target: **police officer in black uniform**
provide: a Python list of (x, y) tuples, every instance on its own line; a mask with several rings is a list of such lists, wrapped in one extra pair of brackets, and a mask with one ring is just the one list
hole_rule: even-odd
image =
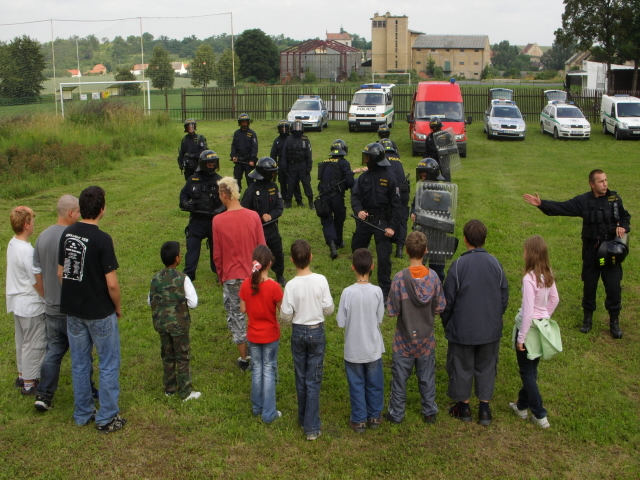
[(610, 334), (616, 340), (624, 335), (619, 326), (619, 316), (621, 309), (621, 294), (622, 266), (618, 263), (598, 265), (598, 250), (602, 242), (613, 241), (618, 237), (622, 237), (630, 231), (630, 214), (624, 207), (621, 199), (617, 192), (609, 190), (606, 174), (600, 168), (590, 171), (589, 180), (591, 191), (564, 202), (541, 200), (538, 195), (524, 194), (524, 201), (538, 207), (544, 214), (552, 216), (571, 216), (583, 218), (582, 237), (582, 269), (583, 291), (582, 305), (584, 314), (581, 332), (588, 333), (592, 327), (592, 317), (596, 307), (596, 291), (600, 276), (604, 285), (606, 294), (605, 305), (610, 317)]
[(278, 220), (283, 213), (284, 205), (281, 195), (275, 182), (278, 171), (278, 166), (274, 159), (267, 157), (263, 157), (258, 160), (256, 167), (249, 175), (255, 182), (248, 186), (241, 200), (242, 207), (256, 211), (260, 217), (263, 225), (265, 240), (274, 257), (272, 269), (276, 274), (278, 283), (284, 287), (286, 283), (284, 276), (284, 256), (281, 237), (278, 227)]
[(365, 147), (362, 153), (363, 162), (368, 168), (355, 183), (351, 197), (351, 204), (354, 213), (358, 218), (351, 245), (352, 252), (359, 248), (368, 248), (371, 236), (375, 238), (378, 267), (377, 272), (378, 284), (383, 291), (384, 299), (388, 296), (391, 284), (391, 268), (392, 238), (398, 230), (401, 219), (401, 208), (399, 190), (395, 175), (389, 170), (390, 163), (386, 158), (383, 147), (377, 143), (371, 143)]
[(202, 135), (195, 134), (197, 126), (195, 119), (187, 119), (184, 123), (184, 130), (187, 134), (183, 138), (179, 148), (177, 161), (180, 169), (184, 174), (186, 181), (195, 172), (198, 166), (200, 154), (208, 148), (206, 138)]
[(440, 166), (441, 172), (446, 182), (452, 182), (449, 168), (443, 168), (440, 157), (439, 151), (434, 138), (434, 133), (439, 132), (442, 128), (442, 122), (440, 118), (436, 116), (432, 116), (429, 123), (431, 131), (427, 137), (425, 143), (425, 158), (432, 158), (436, 160)]
[(407, 223), (409, 216), (410, 186), (408, 177), (405, 173), (400, 157), (393, 142), (389, 138), (384, 138), (378, 141), (384, 148), (386, 157), (390, 163), (390, 169), (395, 175), (399, 187), (400, 195), (402, 219), (399, 226), (399, 229), (395, 237), (396, 245), (396, 252), (395, 256), (402, 259), (404, 246), (407, 235)]
[(230, 158), (234, 163), (234, 168), (233, 175), (237, 182), (241, 192), (242, 188), (242, 179), (244, 175), (248, 186), (254, 181), (248, 175), (253, 169), (257, 160), (258, 150), (258, 139), (257, 134), (253, 130), (249, 128), (251, 120), (248, 114), (244, 113), (238, 117), (238, 124), (240, 128), (234, 132), (231, 148)]
[[(389, 139), (392, 143), (393, 146), (396, 153), (400, 156), (399, 150), (397, 146), (393, 140), (390, 139), (390, 134), (390, 127), (386, 124), (382, 124), (379, 128), (377, 132), (379, 140), (385, 139)], [(377, 143), (381, 143), (380, 141)]]
[(325, 213), (315, 209), (320, 218), (323, 229), (323, 234), (326, 242), (330, 249), (330, 255), (333, 260), (338, 257), (337, 248), (344, 248), (343, 233), (343, 228), (346, 217), (346, 208), (344, 200), (345, 191), (353, 187), (354, 183), (354, 176), (349, 163), (345, 158), (348, 152), (348, 147), (343, 140), (337, 139), (331, 146), (330, 157), (318, 164), (318, 188), (319, 196), (325, 207)]
[[(304, 128), (302, 122), (296, 120), (291, 126), (291, 135), (286, 140), (283, 147), (280, 167), (286, 169), (288, 178), (287, 191), (287, 195), (285, 198), (285, 208), (290, 208), (293, 195), (297, 184), (302, 181), (304, 192), (309, 202), (309, 208), (313, 210), (313, 194), (310, 175), (312, 167), (312, 153), (310, 141), (304, 133)], [(301, 201), (298, 206), (305, 206)]]
[(212, 272), (217, 274), (215, 265), (213, 261), (213, 249), (212, 218), (225, 210), (218, 196), (218, 182), (222, 177), (215, 171), (219, 169), (219, 158), (216, 153), (210, 150), (206, 150), (200, 154), (198, 170), (189, 178), (180, 193), (180, 209), (190, 212), (189, 224), (185, 230), (186, 236), (186, 256), (184, 273), (194, 282), (196, 278), (196, 271), (200, 254), (202, 240), (207, 238), (207, 243), (210, 249), (209, 261)]
[[(282, 149), (286, 140), (290, 135), (290, 123), (286, 120), (283, 119), (278, 122), (277, 129), (279, 133), (278, 137), (275, 138), (272, 145), (270, 156), (280, 166), (281, 163)], [(283, 199), (287, 197), (287, 176), (286, 169), (280, 167), (278, 173), (279, 178), (280, 190)], [(296, 184), (296, 188), (294, 194), (296, 200), (299, 206), (303, 204), (299, 184)]]

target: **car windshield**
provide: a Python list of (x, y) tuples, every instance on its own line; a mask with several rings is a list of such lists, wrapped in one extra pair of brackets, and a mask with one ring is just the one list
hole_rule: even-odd
[(559, 107), (557, 110), (557, 118), (584, 118), (584, 116), (578, 108), (574, 107)]
[(521, 118), (521, 114), (518, 108), (512, 107), (495, 107), (493, 111), (493, 116), (503, 118)]
[(304, 100), (300, 100), (296, 101), (292, 108), (292, 110), (320, 110), (320, 102), (316, 101)]
[(640, 117), (640, 103), (619, 103), (617, 109), (618, 107), (618, 117)]
[(352, 101), (352, 105), (384, 105), (385, 103), (384, 94), (378, 93), (373, 93), (361, 92), (355, 94)]
[(414, 118), (425, 120), (435, 116), (439, 117), (443, 121), (462, 121), (464, 113), (463, 103), (457, 102), (435, 102), (429, 101), (427, 102), (416, 102), (414, 114)]

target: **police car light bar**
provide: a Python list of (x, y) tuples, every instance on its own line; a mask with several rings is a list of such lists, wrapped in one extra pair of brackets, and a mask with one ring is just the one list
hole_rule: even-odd
[(308, 99), (320, 99), (320, 96), (318, 95), (299, 95), (299, 99), (307, 98)]

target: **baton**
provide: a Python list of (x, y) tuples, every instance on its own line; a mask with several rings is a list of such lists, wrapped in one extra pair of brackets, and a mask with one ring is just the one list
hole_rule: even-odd
[(351, 214), (350, 216), (363, 223), (370, 226), (375, 229), (381, 231), (381, 232), (386, 234), (386, 230), (371, 223), (358, 217), (357, 215)]
[(278, 221), (279, 219), (280, 218), (276, 218), (262, 224), (263, 227), (274, 223)]

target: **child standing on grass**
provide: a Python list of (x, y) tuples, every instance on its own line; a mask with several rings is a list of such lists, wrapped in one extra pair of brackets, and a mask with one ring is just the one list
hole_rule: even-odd
[(526, 346), (526, 341), (533, 319), (546, 319), (550, 318), (559, 302), (559, 298), (553, 275), (551, 270), (548, 249), (546, 243), (542, 237), (537, 235), (528, 238), (525, 242), (523, 255), (525, 266), (524, 270), (525, 274), (522, 283), (522, 305), (516, 319), (514, 332), (516, 353), (520, 376), (522, 380), (522, 387), (519, 392), (517, 401), (509, 404), (510, 408), (522, 419), (526, 420), (528, 416), (527, 409), (532, 411), (531, 421), (542, 428), (550, 427), (537, 383), (537, 370), (540, 357), (530, 360)]
[(427, 251), (427, 238), (423, 233), (415, 231), (409, 234), (405, 243), (405, 248), (410, 259), (409, 267), (394, 276), (387, 302), (388, 316), (398, 316), (393, 345), (391, 395), (386, 419), (393, 423), (400, 423), (404, 419), (406, 400), (406, 383), (415, 366), (421, 400), (424, 421), (428, 424), (435, 423), (438, 410), (435, 399), (436, 392), (435, 373), (435, 343), (434, 326), (435, 316), (444, 310), (446, 303), (442, 285), (436, 272), (424, 266), (422, 260)]
[(384, 380), (382, 360), (382, 354), (385, 350), (382, 335), (379, 327), (384, 315), (384, 301), (382, 291), (379, 287), (369, 283), (370, 274), (374, 267), (371, 252), (364, 247), (354, 251), (351, 269), (356, 273), (356, 283), (344, 289), (341, 296), (336, 319), (339, 327), (345, 328), (344, 362), (348, 382), (351, 407), (351, 415), (349, 425), (356, 433), (364, 433), (368, 424), (369, 428), (376, 429), (382, 422), (382, 411), (384, 403)]
[(200, 398), (201, 393), (192, 390), (190, 367), (190, 344), (189, 331), (191, 322), (189, 309), (197, 307), (198, 301), (197, 294), (189, 277), (176, 269), (181, 260), (179, 243), (175, 241), (168, 241), (162, 245), (160, 255), (165, 268), (155, 274), (151, 282), (148, 302), (152, 309), (153, 324), (161, 339), (161, 353), (164, 369), (164, 383), (165, 395), (172, 396), (177, 392), (184, 401)]
[(269, 270), (273, 263), (274, 258), (269, 248), (264, 245), (258, 245), (253, 251), (251, 276), (243, 281), (239, 291), (240, 303), (240, 311), (248, 316), (247, 336), (252, 366), (252, 379), (251, 398), (253, 415), (261, 415), (263, 422), (270, 423), (283, 415), (276, 408), (276, 383), (277, 377), (280, 328), (277, 318), (277, 311), (281, 306), (283, 295), (281, 287), (277, 282), (269, 278)]
[(288, 322), (292, 320), (291, 346), (294, 366), (298, 405), (298, 423), (303, 427), (307, 440), (314, 441), (320, 436), (319, 397), (323, 373), (323, 366), (326, 343), (324, 328), (324, 315), (330, 315), (334, 310), (334, 304), (326, 278), (311, 271), (309, 265), (312, 259), (311, 248), (306, 240), (295, 240), (291, 247), (291, 258), (296, 267), (297, 276), (288, 282), (285, 288), (281, 311), (281, 319)]

